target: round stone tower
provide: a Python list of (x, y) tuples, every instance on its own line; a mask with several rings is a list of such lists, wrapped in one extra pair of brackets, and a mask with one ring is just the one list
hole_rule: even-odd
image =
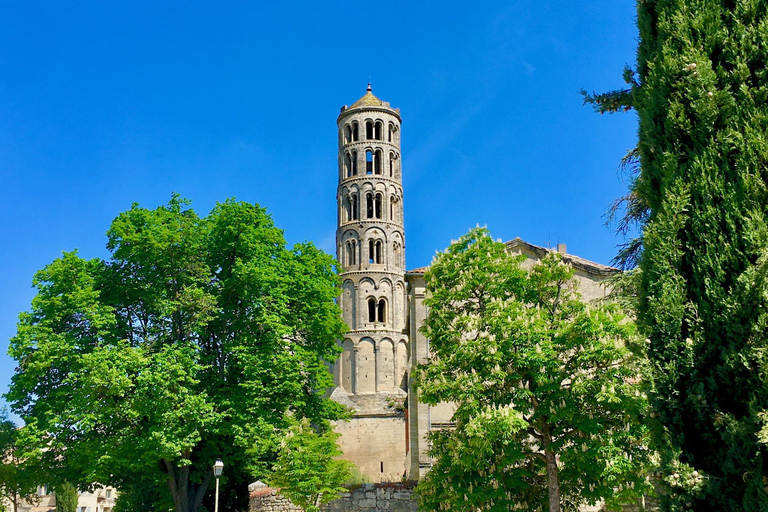
[(365, 95), (349, 107), (343, 107), (337, 120), (339, 143), (338, 161), (339, 173), (337, 196), (338, 209), (337, 254), (341, 266), (342, 292), (340, 300), (344, 320), (350, 329), (342, 343), (343, 353), (335, 369), (336, 383), (356, 405), (356, 410), (382, 413), (389, 402), (372, 398), (377, 395), (404, 396), (407, 387), (408, 339), (406, 333), (407, 296), (405, 281), (405, 250), (403, 220), (403, 194), (400, 161), (400, 112), (373, 95), (369, 84)]

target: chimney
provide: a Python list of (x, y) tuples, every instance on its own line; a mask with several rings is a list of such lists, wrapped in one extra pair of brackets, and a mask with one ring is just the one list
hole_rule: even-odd
[(558, 243), (557, 246), (557, 252), (564, 255), (565, 253), (566, 255), (566, 244), (564, 243)]

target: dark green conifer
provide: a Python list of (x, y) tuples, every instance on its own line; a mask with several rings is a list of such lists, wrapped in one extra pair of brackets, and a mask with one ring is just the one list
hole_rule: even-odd
[(768, 3), (764, 0), (639, 0), (638, 5), (639, 46), (636, 77), (627, 72), (631, 90), (586, 97), (600, 111), (614, 111), (630, 105), (639, 113), (639, 174), (630, 194), (631, 213), (642, 225), (641, 279), (638, 318), (648, 340), (653, 373), (651, 399), (659, 421), (656, 437), (662, 458), (662, 478), (666, 510), (768, 511), (768, 452), (761, 441), (762, 414), (768, 407), (766, 352), (768, 348), (768, 71)]

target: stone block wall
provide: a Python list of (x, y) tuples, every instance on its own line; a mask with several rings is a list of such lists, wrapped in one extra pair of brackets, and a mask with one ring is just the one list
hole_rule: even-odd
[[(372, 512), (377, 511), (400, 512), (418, 512), (418, 503), (412, 491), (413, 484), (391, 483), (378, 483), (376, 484), (364, 484), (358, 487), (350, 488), (348, 492), (342, 494), (339, 499), (327, 504), (323, 508), (323, 512)], [(264, 486), (255, 486), (251, 486), (249, 512), (302, 512), (302, 509), (283, 497), (274, 489)]]

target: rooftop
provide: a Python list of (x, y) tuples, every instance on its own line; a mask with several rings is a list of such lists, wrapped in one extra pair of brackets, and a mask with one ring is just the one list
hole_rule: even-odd
[[(593, 275), (606, 276), (612, 275), (620, 272), (620, 269), (591, 261), (565, 252), (565, 246), (561, 243), (562, 251), (552, 248), (552, 249), (528, 243), (518, 237), (505, 243), (508, 252), (521, 252), (541, 259), (547, 254), (553, 252), (560, 252), (564, 262), (570, 264), (577, 269)], [(429, 266), (412, 269), (406, 272), (407, 275), (423, 275), (429, 268)]]

